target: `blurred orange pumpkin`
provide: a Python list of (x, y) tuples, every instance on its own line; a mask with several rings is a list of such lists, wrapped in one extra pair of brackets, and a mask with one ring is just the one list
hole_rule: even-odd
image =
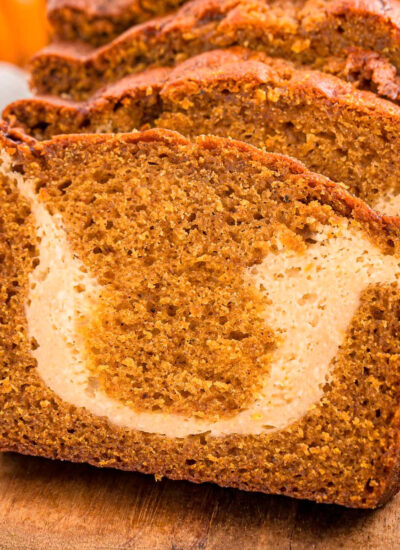
[(30, 56), (46, 44), (48, 36), (48, 31), (46, 19), (46, 0), (0, 0), (0, 60), (22, 65), (26, 63)]

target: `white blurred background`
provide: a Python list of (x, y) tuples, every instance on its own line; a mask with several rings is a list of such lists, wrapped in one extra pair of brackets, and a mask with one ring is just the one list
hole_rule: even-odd
[(27, 73), (23, 70), (9, 63), (0, 62), (0, 112), (2, 112), (6, 105), (15, 100), (24, 98), (29, 96), (30, 94), (29, 88), (27, 82)]

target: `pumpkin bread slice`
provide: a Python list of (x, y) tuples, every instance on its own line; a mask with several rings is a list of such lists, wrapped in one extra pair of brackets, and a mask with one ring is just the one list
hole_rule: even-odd
[(191, 141), (173, 132), (158, 129), (136, 134), (60, 136), (44, 142), (25, 142), (4, 124), (1, 150), (0, 317), (0, 449), (190, 480), (365, 508), (380, 506), (398, 489), (400, 365), (400, 288), (400, 228), (398, 219), (380, 217), (341, 187), (285, 156), (263, 152), (243, 143), (216, 137), (201, 137)]
[(85, 40), (94, 45), (100, 45), (111, 40), (130, 27), (156, 16), (162, 16), (183, 4), (185, 0), (111, 0), (54, 0), (48, 0), (47, 7), (48, 18), (57, 37), (64, 40)]

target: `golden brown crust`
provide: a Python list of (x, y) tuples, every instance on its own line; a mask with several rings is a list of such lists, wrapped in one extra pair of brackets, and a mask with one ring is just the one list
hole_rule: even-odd
[[(351, 191), (373, 206), (385, 193), (395, 195), (399, 194), (400, 107), (369, 92), (357, 91), (351, 84), (331, 75), (298, 67), (287, 61), (237, 47), (205, 53), (181, 63), (174, 68), (156, 68), (126, 77), (98, 92), (87, 101), (80, 103), (49, 96), (18, 101), (10, 105), (3, 114), (11, 126), (20, 128), (37, 139), (46, 139), (61, 133), (124, 132), (151, 127), (163, 127), (176, 130), (185, 135), (213, 134), (242, 140), (270, 151), (283, 153), (303, 161), (309, 168), (346, 184)], [(379, 149), (379, 163), (374, 160)]]
[[(277, 1), (271, 5), (264, 0), (253, 0), (249, 2), (242, 0), (192, 0), (173, 15), (151, 21), (132, 28), (102, 48), (92, 49), (86, 45), (66, 43), (54, 44), (41, 52), (32, 61), (32, 86), (41, 93), (69, 94), (76, 98), (83, 98), (108, 82), (112, 82), (133, 71), (137, 72), (152, 64), (167, 66), (195, 54), (218, 47), (240, 45), (263, 51), (273, 56), (279, 56), (320, 67), (332, 66), (332, 56), (344, 59), (350, 54), (349, 49), (356, 47), (380, 56), (381, 60), (365, 60), (371, 53), (363, 55), (363, 62), (349, 61), (354, 70), (344, 69), (341, 61), (343, 75), (357, 80), (362, 85), (373, 88), (380, 87), (373, 82), (377, 72), (384, 78), (400, 67), (399, 6), (395, 0), (384, 6), (378, 1), (347, 1), (323, 2), (315, 0), (300, 3)], [(376, 70), (376, 63), (382, 66), (382, 70)]]
[[(359, 507), (376, 507), (397, 490), (399, 434), (399, 398), (400, 392), (398, 319), (400, 307), (400, 292), (393, 287), (382, 289), (371, 288), (363, 296), (361, 307), (352, 323), (350, 335), (331, 381), (325, 388), (323, 400), (300, 421), (286, 429), (272, 435), (213, 438), (206, 434), (180, 439), (174, 439), (122, 429), (63, 402), (45, 386), (35, 371), (27, 339), (23, 305), (27, 290), (27, 279), (36, 257), (31, 214), (24, 201), (17, 196), (13, 179), (3, 177), (0, 187), (2, 198), (0, 210), (5, 232), (0, 243), (3, 256), (0, 290), (5, 299), (0, 302), (7, 315), (0, 325), (1, 350), (3, 358), (0, 374), (0, 449), (139, 471), (199, 482), (208, 481), (249, 490), (259, 490)], [(200, 163), (216, 174), (234, 173), (251, 174), (252, 186), (262, 185), (273, 192), (272, 201), (281, 206), (282, 212), (311, 211), (345, 217), (357, 221), (382, 248), (400, 254), (400, 220), (380, 216), (340, 187), (323, 177), (309, 172), (298, 162), (283, 156), (264, 153), (246, 144), (212, 137), (197, 138), (194, 143), (173, 132), (159, 130), (127, 135), (105, 135), (61, 136), (42, 143), (21, 143), (21, 135), (2, 124), (2, 148), (15, 155), (18, 172), (38, 179), (39, 187), (57, 193), (57, 185), (73, 173), (76, 197), (79, 202), (79, 185), (91, 186), (90, 175), (96, 163), (116, 171), (135, 163), (145, 171), (147, 160), (153, 155), (163, 158), (165, 169), (173, 158), (183, 166)], [(74, 180), (79, 170), (85, 177)], [(199, 177), (200, 171), (195, 169), (191, 176)]]

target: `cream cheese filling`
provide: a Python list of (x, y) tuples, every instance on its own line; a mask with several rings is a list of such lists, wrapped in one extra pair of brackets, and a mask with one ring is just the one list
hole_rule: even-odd
[(381, 194), (378, 200), (373, 207), (376, 211), (382, 214), (389, 216), (400, 216), (400, 194), (396, 194), (392, 191), (384, 194)]
[(37, 227), (40, 263), (30, 277), (30, 291), (26, 309), (29, 335), (36, 340), (38, 347), (32, 352), (37, 361), (37, 370), (44, 383), (62, 399), (99, 417), (105, 417), (113, 424), (129, 429), (181, 438), (189, 435), (207, 432), (214, 436), (234, 434), (260, 434), (284, 428), (301, 417), (321, 399), (324, 384), (329, 376), (329, 368), (338, 351), (346, 331), (359, 305), (361, 292), (369, 285), (395, 282), (399, 274), (399, 261), (391, 256), (382, 254), (361, 232), (344, 226), (336, 229), (327, 226), (313, 236), (314, 241), (302, 255), (283, 248), (277, 253), (269, 253), (261, 264), (250, 268), (247, 273), (248, 282), (259, 286), (266, 294), (269, 304), (265, 313), (266, 323), (281, 335), (281, 345), (271, 354), (271, 370), (260, 391), (249, 408), (231, 417), (212, 422), (170, 413), (136, 411), (109, 397), (100, 389), (86, 365), (77, 327), (87, 311), (91, 309), (102, 289), (88, 272), (79, 258), (71, 251), (61, 217), (57, 214), (51, 215), (34, 192), (32, 184), (16, 173), (19, 191), (31, 204)]

